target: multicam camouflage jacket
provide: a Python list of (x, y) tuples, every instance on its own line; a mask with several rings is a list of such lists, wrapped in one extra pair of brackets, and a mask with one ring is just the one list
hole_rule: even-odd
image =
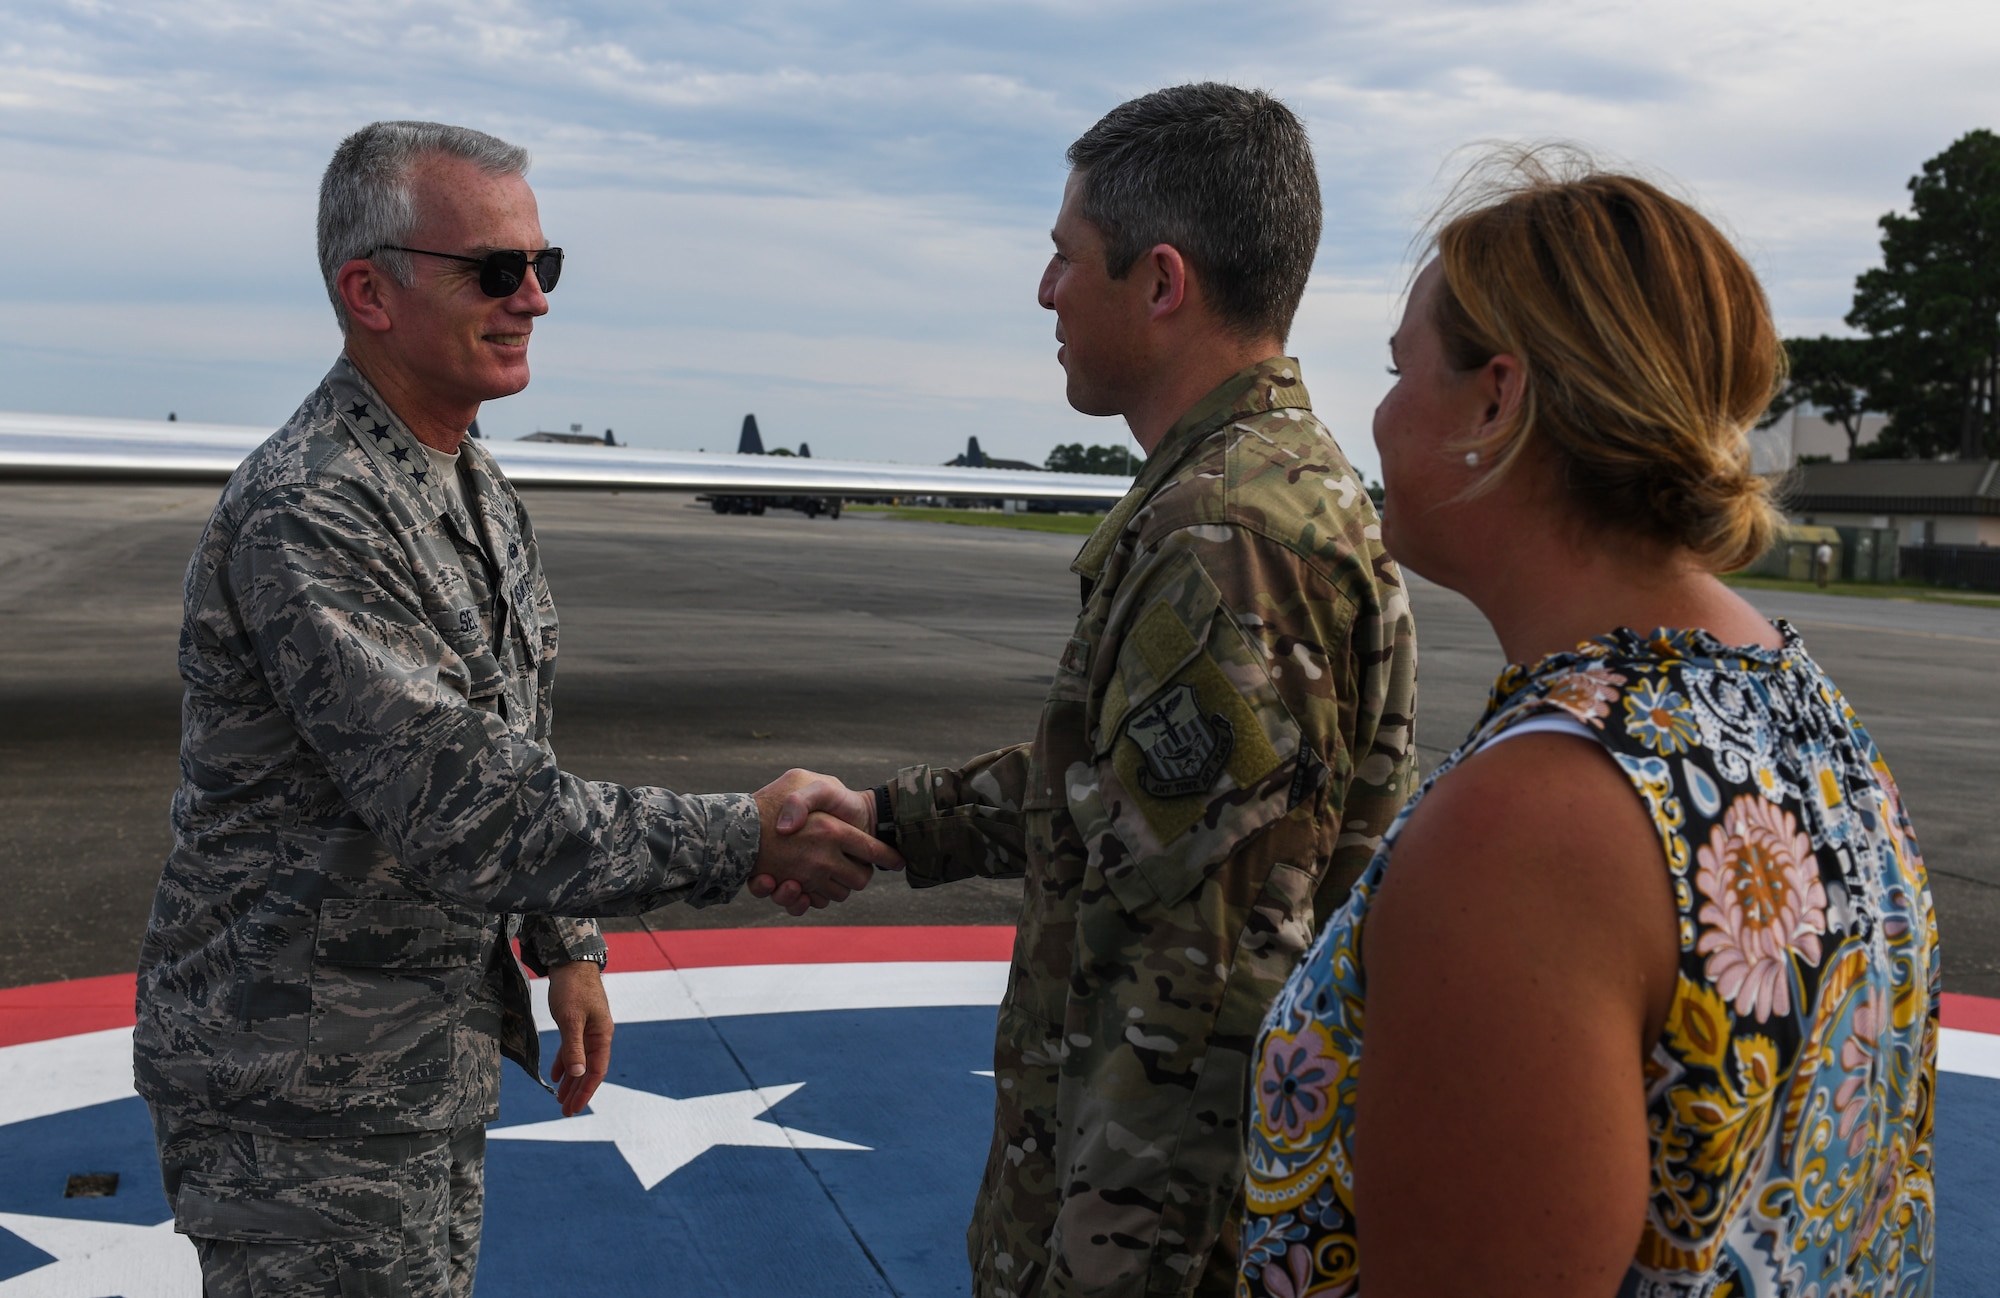
[(1240, 1218), (1250, 1053), (1262, 1018), (1322, 919), (1340, 904), (1414, 784), (1415, 634), (1401, 575), (1382, 549), (1375, 509), (1328, 431), (1314, 418), (1295, 362), (1279, 356), (1234, 376), (1186, 415), (1152, 453), (1131, 492), (1096, 530), (1074, 566), (1085, 582), (1084, 607), (1055, 673), (1035, 742), (982, 756), (961, 769), (906, 768), (891, 787), (895, 818), (913, 887), (978, 875), (1027, 875), (1024, 904), (995, 1046), (996, 1129), (967, 1244), (980, 1296), (1234, 1293), (1235, 1263), (1217, 1238)]
[(737, 891), (757, 853), (758, 810), (747, 795), (696, 796), (583, 781), (560, 770), (549, 742), (558, 624), (533, 533), (517, 496), (478, 441), (466, 440), (458, 456), (467, 502), (438, 480), (421, 444), (344, 357), (286, 425), (245, 460), (226, 488), (188, 568), (179, 661), (185, 688), (180, 786), (171, 805), (175, 844), (164, 868), (140, 956), (134, 1062), (138, 1091), (157, 1107), (185, 1119), (283, 1136), (358, 1135), (452, 1127), (494, 1115), (502, 1052), (537, 1072), (537, 1045), (525, 982), (505, 940), (512, 929), (534, 968), (604, 953), (594, 922), (554, 917), (638, 912), (670, 901), (719, 902)]

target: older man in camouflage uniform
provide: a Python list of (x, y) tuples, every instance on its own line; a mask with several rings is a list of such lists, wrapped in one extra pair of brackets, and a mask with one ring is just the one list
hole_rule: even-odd
[(1057, 666), (1035, 742), (981, 756), (957, 770), (914, 766), (881, 791), (913, 886), (1026, 873), (1026, 892), (996, 1044), (996, 1127), (968, 1244), (979, 1296), (1234, 1294), (1234, 1224), (1240, 1213), (1249, 1054), (1263, 1016), (1321, 921), (1342, 900), (1413, 785), (1414, 631), (1401, 575), (1380, 546), (1378, 518), (1356, 475), (1310, 406), (1297, 364), (1280, 353), (1317, 247), (1321, 208), (1311, 155), (1298, 119), (1269, 96), (1211, 84), (1160, 91), (1120, 106), (1077, 141), (1040, 301), (1055, 312), (1071, 403), (1086, 414), (1122, 414), (1149, 455), (1133, 489), (1094, 532), (1073, 566), (1083, 581), (1083, 610)]
[(479, 1240), (485, 1122), (496, 1112), (502, 1055), (540, 1074), (528, 988), (507, 941), (550, 980), (550, 1009), (562, 1033), (558, 1097), (566, 1114), (585, 1105), (607, 1067), (612, 1026), (598, 974), (605, 947), (589, 915), (727, 900), (754, 866), (786, 877), (793, 909), (842, 897), (889, 855), (868, 835), (822, 814), (778, 840), (779, 805), (817, 806), (819, 783), (797, 771), (756, 795), (694, 796), (583, 781), (560, 770), (549, 743), (558, 624), (533, 533), (517, 495), (477, 441), (460, 441), (481, 402), (525, 387), (527, 341), (562, 264), (542, 235), (521, 149), (475, 131), (426, 123), (376, 123), (341, 144), (321, 186), (320, 260), (346, 340), (345, 353), (285, 427), (249, 456), (226, 488), (188, 569), (179, 665), (186, 684), (181, 785), (173, 804), (175, 838), (142, 948), (135, 1047), (136, 1084), (153, 1108), (165, 1184), (179, 1230), (194, 1237), (209, 1294), (467, 1295)]

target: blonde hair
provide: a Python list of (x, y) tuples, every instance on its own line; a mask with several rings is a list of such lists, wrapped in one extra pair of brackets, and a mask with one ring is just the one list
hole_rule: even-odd
[(1442, 271), (1434, 318), (1453, 368), (1471, 371), (1504, 352), (1524, 370), (1523, 400), (1499, 431), (1468, 444), (1492, 467), (1474, 491), (1487, 489), (1533, 448), (1551, 454), (1583, 519), (1684, 548), (1712, 572), (1749, 564), (1768, 546), (1778, 520), (1768, 483), (1752, 472), (1747, 433), (1766, 409), (1782, 376), (1783, 355), (1765, 295), (1751, 268), (1717, 227), (1686, 203), (1639, 177), (1604, 171), (1572, 148), (1544, 146), (1494, 152), (1466, 173), (1434, 224), (1434, 246)]

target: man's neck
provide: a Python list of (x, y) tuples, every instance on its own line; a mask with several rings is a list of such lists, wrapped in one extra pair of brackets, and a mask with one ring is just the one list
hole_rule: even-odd
[(448, 454), (456, 453), (468, 427), (477, 416), (478, 406), (474, 404), (469, 410), (449, 402), (441, 402), (423, 391), (397, 366), (364, 347), (357, 348), (351, 340), (346, 350), (347, 358), (423, 445)]
[(1208, 338), (1162, 359), (1149, 383), (1123, 413), (1135, 439), (1149, 457), (1168, 433), (1192, 407), (1229, 378), (1254, 364), (1283, 353), (1283, 341), (1271, 337), (1245, 342), (1233, 338)]

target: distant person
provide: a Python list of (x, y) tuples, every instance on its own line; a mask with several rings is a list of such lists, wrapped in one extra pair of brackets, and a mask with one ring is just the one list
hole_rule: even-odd
[(1835, 553), (1833, 547), (1823, 540), (1815, 548), (1813, 558), (1814, 579), (1819, 587), (1825, 588), (1829, 582)]
[(1324, 916), (1339, 904), (1414, 783), (1415, 641), (1408, 599), (1362, 482), (1311, 408), (1299, 365), (1282, 350), (1319, 243), (1321, 200), (1306, 131), (1291, 110), (1264, 93), (1205, 83), (1161, 90), (1116, 107), (1077, 141), (1038, 299), (1053, 312), (1071, 406), (1088, 415), (1122, 415), (1147, 455), (1133, 489), (1098, 527), (1076, 560), (1084, 606), (1056, 668), (1035, 740), (948, 769), (917, 765), (856, 802), (899, 842), (913, 887), (979, 876), (1028, 877), (995, 1052), (995, 1133), (968, 1240), (976, 1296), (1233, 1294), (1251, 1044), (1263, 1015)]
[(1241, 1292), (1253, 1298), (1343, 1294), (1496, 1296), (1929, 1294), (1934, 1215), (1932, 1117), (1941, 973), (1927, 876), (1894, 782), (1874, 744), (1788, 624), (1771, 624), (1715, 578), (1763, 551), (1777, 521), (1746, 443), (1774, 388), (1779, 348), (1764, 295), (1747, 264), (1708, 220), (1647, 182), (1529, 153), (1476, 176), (1414, 286), (1391, 348), (1397, 381), (1376, 412), (1390, 553), (1480, 607), (1509, 660), (1471, 734), (1429, 780), (1284, 990), (1258, 1043)]
[(485, 1124), (496, 1112), (503, 1054), (538, 1075), (538, 1040), (512, 936), (529, 966), (550, 976), (550, 1011), (561, 1031), (554, 1088), (566, 1115), (582, 1109), (606, 1072), (613, 1028), (599, 976), (606, 950), (594, 921), (567, 918), (727, 900), (753, 868), (787, 880), (792, 910), (843, 898), (893, 853), (841, 822), (815, 813), (785, 839), (773, 833), (783, 802), (795, 816), (837, 787), (794, 772), (755, 795), (693, 796), (583, 781), (560, 770), (549, 744), (558, 621), (523, 505), (480, 441), (461, 440), (482, 403), (526, 387), (528, 340), (563, 264), (542, 234), (523, 150), (477, 131), (427, 122), (369, 125), (340, 144), (321, 184), (318, 253), (345, 351), (293, 418), (236, 470), (188, 567), (179, 665), (186, 689), (175, 837), (140, 954), (134, 1060), (137, 1086), (152, 1108), (167, 1198), (199, 1253), (209, 1298), (269, 1293), (469, 1294), (479, 1245)]

